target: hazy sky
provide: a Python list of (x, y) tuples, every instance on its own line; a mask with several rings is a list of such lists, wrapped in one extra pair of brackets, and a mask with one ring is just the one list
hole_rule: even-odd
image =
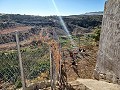
[(18, 14), (22, 14), (37, 15), (44, 16), (53, 15), (57, 15), (56, 10), (52, 2), (53, 1), (55, 1), (57, 7), (61, 15), (75, 15), (82, 14), (87, 12), (102, 11), (104, 10), (104, 4), (106, 0), (0, 0), (0, 13)]

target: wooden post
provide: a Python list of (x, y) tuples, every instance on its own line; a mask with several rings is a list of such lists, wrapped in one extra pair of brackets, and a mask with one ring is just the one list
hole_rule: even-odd
[(80, 34), (78, 35), (79, 43), (79, 49), (80, 47)]
[(19, 62), (21, 75), (22, 85), (23, 90), (25, 90), (26, 86), (25, 83), (24, 72), (22, 64), (22, 60), (21, 56), (20, 47), (18, 35), (18, 32), (17, 31), (15, 32), (16, 36), (16, 41), (18, 54)]
[(59, 48), (60, 50), (59, 50), (61, 57), (59, 63), (59, 82), (60, 84), (61, 76), (61, 70), (62, 58), (63, 57), (61, 52), (61, 44), (59, 44)]
[(52, 59), (53, 63), (52, 61), (53, 69), (52, 67), (53, 71), (52, 69), (53, 73), (53, 90), (55, 90), (56, 85), (55, 87), (56, 81), (56, 71), (54, 59), (53, 61)]
[(53, 88), (53, 66), (52, 57), (51, 46), (49, 46), (50, 58), (50, 76), (51, 86), (51, 90), (55, 90)]

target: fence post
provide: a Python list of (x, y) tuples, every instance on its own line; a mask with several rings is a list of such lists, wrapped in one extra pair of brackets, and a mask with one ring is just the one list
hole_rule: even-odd
[(57, 74), (56, 70), (56, 66), (54, 60), (53, 61), (53, 71), (52, 69), (53, 73), (53, 90), (55, 90), (56, 86), (56, 72)]
[(78, 36), (79, 44), (79, 49), (80, 47), (80, 33)]
[(61, 56), (60, 58), (59, 65), (59, 82), (61, 85), (60, 81), (61, 83), (61, 71), (62, 59), (61, 46), (60, 42), (59, 45), (59, 52)]
[(15, 32), (16, 36), (16, 41), (18, 54), (19, 62), (21, 75), (22, 85), (23, 90), (25, 90), (26, 86), (25, 83), (24, 72), (22, 64), (22, 61), (20, 49), (20, 45), (18, 36), (18, 32), (17, 31)]
[(49, 45), (50, 58), (50, 80), (51, 86), (51, 90), (53, 90), (53, 66), (52, 57), (51, 46)]

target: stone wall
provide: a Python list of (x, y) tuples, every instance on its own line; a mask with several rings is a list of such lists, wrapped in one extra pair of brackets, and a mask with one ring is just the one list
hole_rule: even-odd
[(120, 84), (120, 0), (109, 0), (107, 1), (106, 1), (104, 9), (104, 14), (102, 24), (102, 29), (100, 39), (98, 55), (97, 62), (94, 74), (94, 78), (97, 79), (103, 79), (109, 82), (116, 83)]

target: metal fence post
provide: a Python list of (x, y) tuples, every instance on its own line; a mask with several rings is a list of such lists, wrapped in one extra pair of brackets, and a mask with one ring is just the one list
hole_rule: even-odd
[(21, 54), (20, 49), (20, 45), (18, 36), (18, 32), (16, 31), (15, 33), (16, 37), (16, 41), (18, 54), (19, 62), (21, 75), (22, 85), (23, 90), (25, 90), (26, 86), (25, 83), (24, 72), (22, 62)]

